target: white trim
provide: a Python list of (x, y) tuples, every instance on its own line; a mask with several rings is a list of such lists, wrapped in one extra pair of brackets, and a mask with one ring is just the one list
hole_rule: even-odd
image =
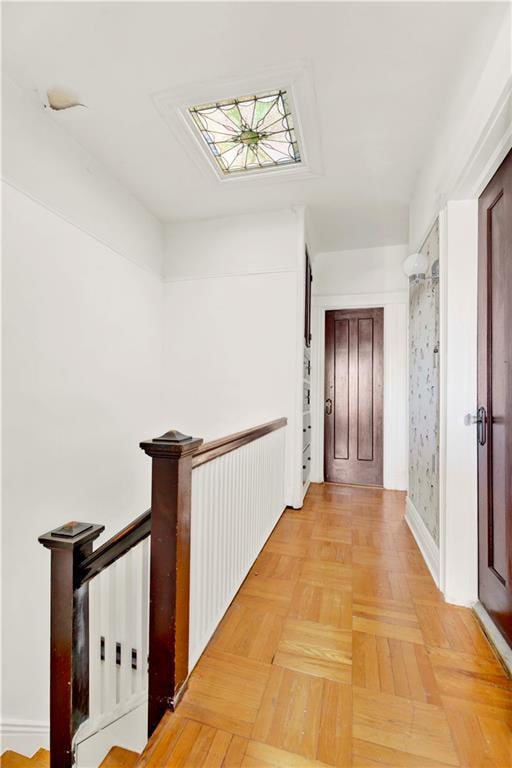
[[(421, 244), (425, 241), (440, 211), (444, 209), (450, 200), (478, 198), (490, 181), (512, 147), (512, 123), (510, 119), (512, 112), (512, 75), (507, 81), (499, 98), (484, 128), (472, 148), (456, 178), (445, 177), (438, 187), (446, 191), (437, 198), (436, 213), (432, 217), (420, 240)], [(419, 245), (415, 250), (421, 250)]]
[(448, 253), (447, 210), (445, 206), (440, 212), (438, 217), (439, 223), (439, 347), (441, 351), (439, 358), (439, 505), (439, 553), (440, 557), (439, 580), (439, 588), (444, 593), (446, 582), (446, 525), (447, 521), (446, 498), (447, 483), (446, 470), (447, 438), (447, 361), (446, 357), (447, 345), (447, 307), (448, 285), (448, 268), (447, 259)]
[(440, 483), (439, 510), (440, 587), (447, 601), (465, 606), (474, 604), (478, 597), (478, 540), (477, 465), (476, 426), (465, 426), (465, 414), (475, 414), (477, 406), (477, 295), (478, 273), (478, 202), (474, 200), (462, 201), (450, 201), (440, 216), (440, 407), (439, 415)]
[(4, 719), (0, 723), (0, 753), (9, 749), (25, 755), (33, 755), (40, 747), (49, 748), (49, 723), (41, 721)]
[(296, 296), (295, 341), (295, 358), (293, 404), (294, 419), (292, 424), (289, 419), (290, 440), (293, 462), (292, 487), (287, 489), (286, 498), (290, 498), (294, 508), (302, 507), (303, 498), (302, 463), (303, 441), (302, 435), (303, 413), (303, 377), (304, 343), (305, 272), (306, 260), (305, 219), (305, 209), (302, 205), (295, 208), (299, 218), (297, 239)]
[(0, 723), (0, 735), (15, 733), (16, 734), (38, 734), (47, 735), (49, 732), (49, 722), (26, 720), (2, 720)]
[[(176, 88), (152, 94), (153, 104), (183, 148), (197, 166), (209, 179), (213, 177), (222, 184), (253, 183), (259, 180), (267, 183), (270, 175), (273, 181), (285, 181), (315, 178), (323, 172), (322, 157), (317, 118), (315, 83), (311, 65), (307, 60), (299, 60), (283, 66), (270, 66), (257, 73), (187, 84)], [(276, 90), (276, 87), (286, 91), (290, 102), (301, 155), (301, 163), (246, 173), (225, 175), (216, 164), (189, 115), (189, 108), (197, 104), (210, 103), (227, 98)]]
[(122, 702), (109, 712), (100, 715), (86, 720), (80, 725), (74, 737), (73, 742), (77, 745), (89, 739), (97, 733), (112, 725), (144, 704), (148, 702), (148, 691), (144, 690), (137, 693), (128, 699)]
[[(400, 292), (337, 295), (312, 295), (312, 374), (311, 385), (312, 455), (311, 482), (324, 482), (323, 464), (324, 456), (323, 442), (324, 428), (323, 410), (325, 359), (325, 312), (334, 309), (384, 307), (384, 453), (383, 484), (386, 489), (407, 490), (408, 401), (407, 370), (407, 323), (408, 291)], [(394, 357), (402, 354), (403, 379), (393, 380), (399, 360)], [(390, 333), (400, 339), (398, 344), (392, 343)], [(403, 442), (400, 447), (400, 433)], [(401, 418), (396, 421), (397, 413)]]
[(62, 213), (56, 208), (50, 205), (37, 196), (29, 192), (11, 180), (6, 175), (2, 175), (1, 180), (4, 184), (43, 208), (47, 211), (60, 219), (70, 226), (75, 228), (83, 234), (91, 238), (106, 248), (114, 254), (126, 260), (143, 271), (157, 278), (161, 281), (164, 279), (163, 274), (163, 264), (160, 270), (154, 269), (147, 264), (140, 261), (134, 256), (117, 248), (111, 243), (96, 234), (90, 229), (77, 223)]
[(406, 508), (405, 519), (414, 537), (427, 566), (437, 586), (439, 586), (439, 574), (440, 566), (439, 549), (416, 508), (408, 495), (406, 498)]
[(163, 279), (164, 283), (177, 283), (187, 281), (202, 281), (212, 279), (217, 279), (262, 276), (274, 274), (285, 274), (296, 273), (298, 269), (282, 268), (268, 269), (245, 271), (227, 272), (223, 272), (207, 274), (194, 275), (174, 276), (168, 276)]
[(485, 126), (472, 149), (456, 181), (442, 185), (444, 189), (452, 190), (445, 198), (445, 203), (448, 198), (473, 197), (479, 197), (491, 179), (512, 146), (512, 123), (510, 119), (512, 112), (512, 74), (508, 79), (498, 100)]
[(313, 303), (326, 310), (335, 309), (340, 308), (340, 301), (343, 305), (343, 308), (357, 308), (362, 307), (366, 308), (383, 306), (394, 303), (408, 303), (408, 291), (401, 291), (397, 292), (374, 293), (354, 294), (313, 294)]

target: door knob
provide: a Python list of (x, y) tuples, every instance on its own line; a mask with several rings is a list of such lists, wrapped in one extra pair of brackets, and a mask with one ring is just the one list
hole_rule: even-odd
[(326, 415), (331, 415), (332, 413), (332, 399), (328, 398), (325, 402), (325, 411)]

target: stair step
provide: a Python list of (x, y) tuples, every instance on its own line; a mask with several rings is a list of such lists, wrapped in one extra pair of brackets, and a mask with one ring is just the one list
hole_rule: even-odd
[(30, 765), (36, 768), (50, 768), (50, 754), (48, 750), (41, 748), (30, 758)]
[(122, 748), (123, 747), (113, 746), (99, 767), (100, 768), (130, 768), (135, 765), (139, 757), (139, 754), (133, 751)]
[(18, 753), (9, 750), (4, 752), (0, 759), (0, 764), (1, 768), (28, 768), (31, 764), (29, 758)]
[(50, 756), (48, 750), (40, 748), (31, 758), (9, 750), (4, 752), (0, 759), (0, 764), (1, 768), (49, 768), (50, 764)]

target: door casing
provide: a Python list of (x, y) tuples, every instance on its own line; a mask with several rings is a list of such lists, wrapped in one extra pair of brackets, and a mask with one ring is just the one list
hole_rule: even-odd
[(312, 346), (312, 482), (324, 482), (324, 424), (325, 312), (336, 309), (371, 308), (384, 307), (384, 453), (383, 482), (384, 488), (407, 491), (408, 461), (408, 417), (407, 408), (408, 386), (407, 343), (408, 311), (408, 290), (384, 293), (313, 295), (312, 330), (313, 337)]

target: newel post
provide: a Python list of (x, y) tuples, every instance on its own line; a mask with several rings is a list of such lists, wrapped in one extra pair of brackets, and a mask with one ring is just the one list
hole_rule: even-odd
[(50, 754), (51, 768), (69, 768), (73, 765), (72, 742), (75, 732), (82, 721), (87, 718), (89, 709), (89, 619), (88, 584), (81, 585), (80, 566), (84, 558), (92, 552), (93, 541), (103, 532), (104, 526), (72, 521), (39, 537), (39, 543), (51, 550), (50, 655)]
[(188, 675), (190, 550), (192, 456), (203, 441), (172, 430), (161, 437), (141, 443), (140, 447), (152, 458), (151, 539), (150, 582), (148, 736), (152, 733), (160, 721), (166, 710), (175, 708), (185, 689)]

